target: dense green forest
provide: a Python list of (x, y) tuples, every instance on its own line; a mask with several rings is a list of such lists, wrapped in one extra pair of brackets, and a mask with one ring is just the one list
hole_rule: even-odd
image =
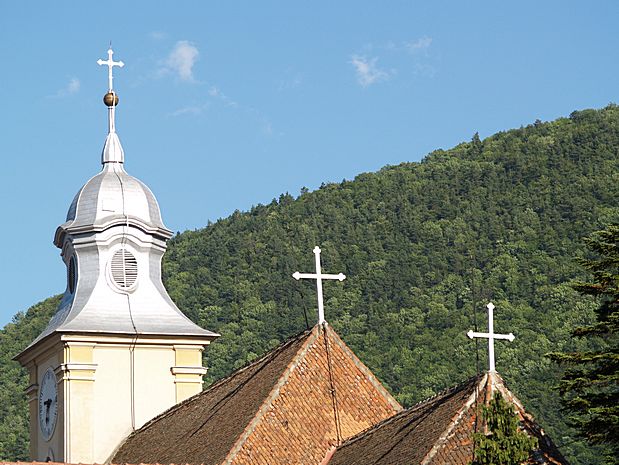
[[(421, 163), (406, 163), (357, 176), (354, 180), (325, 184), (315, 191), (302, 190), (298, 198), (285, 193), (267, 205), (259, 205), (244, 213), (238, 212), (203, 229), (181, 233), (171, 240), (164, 262), (165, 284), (173, 299), (192, 320), (222, 335), (205, 353), (209, 382), (218, 379), (316, 321), (315, 283), (293, 280), (292, 272), (313, 270), (313, 246), (320, 245), (325, 272), (347, 274), (346, 282), (325, 282), (325, 309), (328, 322), (403, 404), (410, 405), (487, 368), (485, 343), (468, 340), (465, 333), (472, 328), (486, 329), (485, 305), (490, 298), (495, 304), (495, 330), (515, 333), (515, 342), (497, 342), (497, 369), (573, 464), (596, 464), (600, 453), (579, 439), (565, 423), (555, 389), (562, 370), (544, 355), (550, 352), (574, 350), (584, 343), (569, 336), (574, 327), (592, 322), (596, 303), (574, 291), (570, 283), (585, 276), (576, 259), (587, 253), (582, 238), (619, 218), (619, 107), (611, 105), (603, 109), (573, 112), (570, 117), (503, 132), (481, 140), (475, 135), (469, 143), (431, 153)], [(53, 297), (19, 314), (0, 333), (0, 459), (20, 460), (27, 457), (27, 412), (24, 394), (25, 373), (10, 359), (44, 327), (59, 301)]]

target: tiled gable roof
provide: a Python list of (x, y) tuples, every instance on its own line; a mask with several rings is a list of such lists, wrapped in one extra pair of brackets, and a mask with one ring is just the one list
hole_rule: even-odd
[[(289, 340), (264, 356), (211, 386), (206, 390), (171, 408), (130, 435), (114, 456), (113, 463), (192, 463), (208, 465), (221, 463), (245, 428), (254, 416), (285, 369), (310, 335), (308, 330)], [(205, 452), (205, 444), (209, 448)]]
[(465, 383), (418, 404), (396, 415), (353, 438), (339, 447), (328, 462), (329, 465), (404, 465), (419, 464), (445, 431), (474, 391), (478, 383), (478, 378), (474, 378)]
[(263, 357), (215, 384), (203, 392), (166, 411), (129, 436), (112, 459), (112, 463), (180, 463), (213, 465), (222, 463), (239, 464), (318, 464), (331, 446), (398, 412), (401, 408), (370, 372), (328, 326), (318, 326), (289, 340)]
[(400, 413), (354, 437), (326, 455), (321, 465), (437, 465), (441, 464), (466, 465), (473, 459), (473, 447), (472, 436), (475, 431), (477, 418), (477, 405), (482, 405), (488, 399), (491, 392), (498, 391), (514, 406), (522, 427), (529, 435), (538, 438), (539, 448), (533, 453), (529, 463), (568, 465), (567, 461), (561, 454), (551, 440), (525, 411), (521, 403), (506, 387), (501, 377), (497, 373), (472, 378), (460, 385), (443, 392)]

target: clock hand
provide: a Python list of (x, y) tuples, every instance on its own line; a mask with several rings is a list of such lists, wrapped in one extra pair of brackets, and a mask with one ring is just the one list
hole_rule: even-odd
[(46, 408), (46, 417), (45, 421), (47, 425), (49, 422), (49, 414), (52, 401), (50, 397), (49, 399), (48, 398), (44, 403), (44, 404)]

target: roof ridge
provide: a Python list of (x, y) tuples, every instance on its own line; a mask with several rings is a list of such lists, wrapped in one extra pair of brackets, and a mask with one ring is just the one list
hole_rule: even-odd
[(429, 397), (414, 404), (410, 407), (411, 409), (439, 397), (443, 397), (449, 395), (454, 392), (460, 390), (469, 384), (474, 384), (473, 382), (477, 383), (483, 379), (484, 373), (479, 373), (457, 384), (444, 389), (436, 393)]
[(376, 376), (363, 362), (354, 352), (331, 326), (327, 324), (326, 330), (328, 337), (332, 339), (348, 356), (356, 367), (363, 373), (368, 380), (387, 400), (397, 413), (400, 411), (405, 410), (402, 406), (380, 381)]
[[(463, 405), (459, 407), (455, 415), (451, 417), (450, 421), (434, 443), (432, 447), (427, 452), (421, 461), (421, 465), (426, 465), (432, 461), (436, 455), (445, 445), (462, 419), (463, 415), (475, 404), (474, 409), (477, 409), (477, 403), (479, 399), (480, 391), (485, 390), (489, 383), (491, 383), (490, 377), (492, 372), (478, 373), (475, 377), (468, 379), (468, 384), (473, 387), (473, 392), (469, 393)], [(451, 394), (447, 394), (444, 398), (446, 399)], [(455, 390), (454, 393), (463, 392)]]
[(204, 390), (172, 406), (147, 422), (141, 427), (135, 430), (122, 441), (118, 448), (119, 451), (126, 441), (137, 433), (146, 430), (159, 420), (172, 414), (181, 407), (194, 401), (198, 398), (210, 392), (214, 389), (229, 381), (236, 376), (241, 373), (274, 357), (295, 342), (305, 337), (311, 333), (311, 330), (305, 330), (292, 336), (261, 356), (249, 362), (245, 365), (235, 370), (226, 376), (214, 382)]
[(472, 377), (453, 386), (447, 388), (409, 407), (378, 423), (369, 427), (342, 443), (338, 448), (346, 446), (363, 438), (369, 434), (374, 430), (392, 422), (407, 414), (411, 413), (418, 410), (430, 401), (437, 399), (440, 397), (445, 397), (459, 391), (463, 388), (470, 384), (475, 385), (483, 378), (483, 374), (480, 373)]
[[(320, 325), (315, 325), (314, 327), (303, 332), (303, 336), (312, 336), (307, 338), (284, 369), (280, 374), (275, 383), (258, 408), (252, 419), (248, 423), (246, 427), (237, 439), (222, 463), (226, 464), (230, 463), (235, 458), (250, 434), (262, 419), (268, 407), (281, 393), (281, 389), (289, 378), (292, 372), (306, 356), (310, 346), (315, 342), (321, 330)], [(291, 340), (295, 342), (304, 338), (298, 337)]]

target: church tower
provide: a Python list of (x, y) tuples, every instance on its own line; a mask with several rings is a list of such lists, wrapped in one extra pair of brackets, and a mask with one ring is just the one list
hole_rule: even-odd
[(219, 335), (194, 325), (173, 303), (161, 282), (161, 260), (172, 233), (163, 223), (157, 201), (148, 187), (125, 171), (123, 149), (115, 129), (115, 114), (118, 98), (113, 88), (113, 67), (122, 67), (124, 63), (113, 61), (113, 52), (110, 48), (107, 60), (97, 62), (108, 67), (108, 92), (103, 99), (108, 111), (109, 130), (101, 157), (102, 169), (79, 190), (69, 208), (66, 221), (57, 228), (54, 241), (67, 268), (67, 287), (58, 309), (46, 328), (16, 359), (29, 370), (30, 384), (27, 390), (30, 414), (31, 460), (75, 463), (105, 463), (127, 435), (164, 410), (200, 391), (206, 369), (202, 367), (202, 350)]

